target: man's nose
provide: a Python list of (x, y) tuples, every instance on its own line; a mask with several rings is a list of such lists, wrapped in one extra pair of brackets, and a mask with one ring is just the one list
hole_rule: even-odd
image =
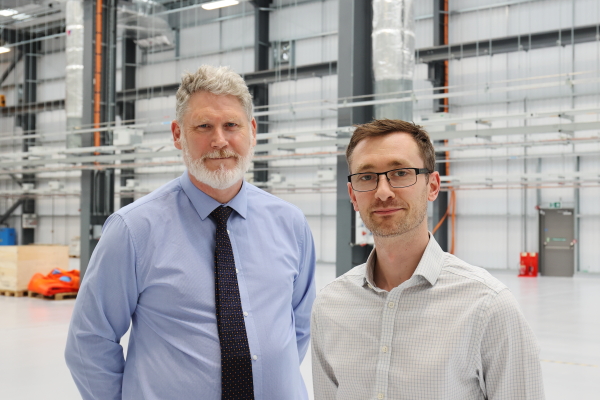
[(390, 185), (386, 175), (386, 174), (378, 176), (378, 183), (375, 195), (378, 198), (382, 201), (386, 201), (386, 200), (395, 198), (395, 194), (392, 187)]
[(226, 139), (225, 134), (223, 127), (219, 126), (217, 126), (214, 130), (212, 138), (211, 145), (214, 148), (220, 149), (225, 147), (229, 144), (228, 143)]

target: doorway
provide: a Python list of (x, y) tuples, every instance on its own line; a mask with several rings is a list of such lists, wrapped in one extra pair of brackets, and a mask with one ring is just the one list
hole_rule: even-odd
[(574, 248), (575, 244), (574, 235), (574, 214), (573, 209), (539, 209), (540, 270), (540, 274), (544, 276), (553, 276), (570, 277), (574, 275)]

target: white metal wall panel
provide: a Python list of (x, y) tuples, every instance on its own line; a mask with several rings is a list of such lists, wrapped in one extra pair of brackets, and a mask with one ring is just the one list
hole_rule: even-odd
[(433, 12), (433, 1), (415, 1), (413, 4), (415, 17), (432, 16)]
[(533, 32), (544, 32), (567, 28), (573, 26), (573, 10), (571, 1), (553, 0), (526, 2), (507, 6), (484, 9), (483, 7), (486, 3), (473, 0), (465, 3), (466, 7), (461, 6), (463, 2), (451, 2), (451, 11), (468, 9), (474, 7), (480, 8), (469, 12), (463, 12), (456, 14), (451, 14), (449, 26), (449, 37), (450, 43), (470, 42), (515, 35), (526, 35)]
[(66, 72), (66, 58), (65, 53), (61, 52), (62, 53), (54, 53), (48, 54), (38, 58), (37, 69), (37, 79), (41, 80), (64, 77)]
[(270, 21), (270, 41), (285, 41), (319, 34), (324, 32), (324, 26), (331, 26), (331, 21), (326, 25), (323, 22), (323, 3), (319, 2), (300, 4), (296, 6), (281, 8), (271, 12)]
[(141, 87), (139, 88), (158, 86), (173, 83), (179, 81), (177, 70), (178, 62), (167, 62), (169, 63), (164, 63), (141, 65), (136, 68), (136, 87)]
[(574, 11), (575, 21), (575, 25), (578, 26), (594, 25), (598, 24), (600, 17), (600, 3), (596, 0), (578, 0), (574, 2), (575, 9)]
[[(64, 110), (54, 110), (52, 111), (46, 111), (38, 113), (36, 121), (37, 127), (38, 132), (43, 133), (50, 133), (61, 132), (65, 131), (66, 127), (66, 118)], [(65, 136), (56, 138), (52, 137), (45, 139), (37, 139), (37, 141), (42, 143), (47, 141), (58, 142), (65, 140)]]
[[(175, 119), (175, 96), (170, 96), (168, 97), (159, 97), (151, 99), (138, 100), (136, 103), (136, 118), (140, 123), (152, 121), (164, 121), (166, 126), (167, 122)], [(145, 132), (156, 130), (163, 131), (166, 129), (162, 127), (157, 128), (154, 127), (150, 128), (144, 128)], [(170, 126), (168, 128), (170, 131)]]
[(65, 99), (65, 80), (52, 80), (50, 81), (38, 83), (37, 88), (37, 101), (40, 102), (58, 100)]
[[(580, 269), (582, 272), (595, 273), (600, 273), (600, 267), (598, 261), (598, 243), (600, 243), (600, 216), (589, 216), (587, 217), (582, 217), (580, 221), (580, 229), (581, 233), (578, 245), (579, 247), (579, 258)], [(585, 193), (599, 198), (600, 194), (600, 190), (598, 190), (594, 193), (588, 190)]]
[(322, 2), (322, 28), (323, 32), (337, 32), (339, 23), (339, 0), (326, 0)]
[(219, 22), (208, 24), (185, 28), (180, 31), (180, 53), (181, 57), (187, 57), (200, 54), (204, 54), (219, 51), (221, 47), (221, 26)]
[(253, 48), (254, 44), (254, 16), (247, 16), (242, 18), (238, 18), (221, 22), (221, 29), (222, 49), (226, 50), (229, 49), (233, 49), (247, 46)]
[[(415, 34), (415, 49), (430, 47), (434, 46), (433, 45), (433, 19), (431, 18), (415, 21), (415, 26), (414, 30)], [(416, 2), (417, 4), (420, 2)]]
[[(243, 50), (233, 51), (221, 54), (218, 66), (219, 65), (226, 65), (231, 67), (235, 71), (240, 74), (249, 73), (254, 71), (254, 47), (249, 47)], [(201, 59), (200, 59), (201, 63), (206, 63)]]

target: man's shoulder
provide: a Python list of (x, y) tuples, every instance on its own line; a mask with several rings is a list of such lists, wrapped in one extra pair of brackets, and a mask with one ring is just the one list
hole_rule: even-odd
[(272, 213), (277, 213), (275, 214), (283, 213), (287, 216), (291, 216), (300, 217), (304, 220), (304, 215), (300, 208), (293, 204), (286, 201), (251, 184), (246, 182), (247, 187), (248, 203), (251, 207), (260, 209), (261, 211), (267, 209)]
[(481, 267), (472, 265), (461, 259), (453, 255), (448, 253), (441, 271), (442, 276), (446, 274), (467, 284), (478, 286), (488, 290), (493, 293), (498, 293), (507, 288), (505, 284), (495, 277), (491, 275), (489, 271)]
[(320, 290), (316, 297), (314, 308), (319, 308), (321, 304), (330, 304), (333, 302), (340, 302), (345, 303), (350, 298), (355, 298), (355, 293), (361, 290), (361, 289), (364, 284), (364, 279), (366, 271), (366, 263), (355, 267), (349, 271), (338, 277), (329, 283)]
[(120, 209), (115, 213), (124, 219), (135, 218), (136, 216), (141, 214), (147, 217), (150, 216), (157, 211), (163, 210), (168, 211), (169, 209), (165, 207), (164, 202), (169, 202), (173, 201), (172, 195), (176, 194), (182, 190), (179, 178), (176, 178), (148, 194), (128, 205)]

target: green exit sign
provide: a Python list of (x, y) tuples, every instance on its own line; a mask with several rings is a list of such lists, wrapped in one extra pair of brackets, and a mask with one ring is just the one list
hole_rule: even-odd
[(550, 204), (549, 202), (549, 207), (551, 208), (560, 209), (561, 207), (561, 202), (551, 202)]

